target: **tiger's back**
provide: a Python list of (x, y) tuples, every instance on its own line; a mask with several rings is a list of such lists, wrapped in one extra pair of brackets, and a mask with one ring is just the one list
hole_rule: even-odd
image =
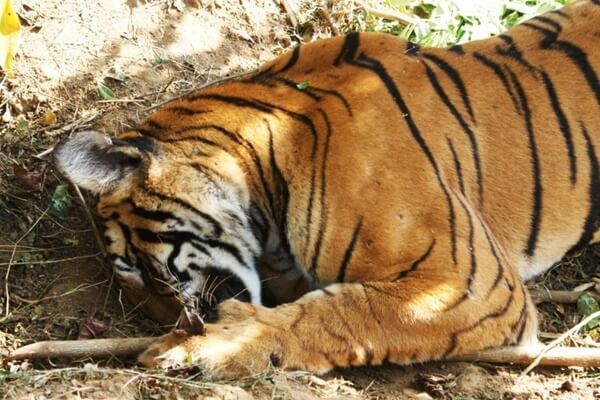
[[(597, 153), (600, 128), (600, 53), (600, 6), (597, 1), (579, 1), (559, 11), (531, 20), (501, 36), (446, 49), (423, 49), (388, 35), (356, 33), (299, 47), (244, 78), (189, 94), (157, 111), (138, 129), (104, 145), (97, 134), (81, 135), (57, 148), (57, 163), (69, 178), (101, 194), (98, 211), (104, 219), (117, 273), (130, 295), (158, 320), (171, 320), (180, 303), (205, 306), (217, 297), (219, 319), (209, 326), (207, 337), (169, 335), (141, 357), (146, 364), (177, 365), (189, 355), (212, 375), (240, 375), (272, 364), (321, 371), (337, 366), (422, 361), (471, 352), (482, 348), (535, 341), (535, 313), (521, 281), (546, 269), (572, 249), (599, 240), (600, 183)], [(270, 296), (277, 303), (294, 300), (310, 290), (296, 301), (271, 308), (224, 299), (239, 296), (256, 304)], [(82, 170), (81, 158), (93, 161), (97, 172)], [(314, 338), (313, 329), (323, 329), (322, 337)]]

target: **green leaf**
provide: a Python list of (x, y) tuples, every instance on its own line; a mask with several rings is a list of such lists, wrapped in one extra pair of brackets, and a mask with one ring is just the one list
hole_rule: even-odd
[(184, 363), (185, 362), (187, 364), (191, 364), (193, 363), (193, 359), (191, 354), (188, 353), (185, 357)]
[(21, 117), (22, 118), (19, 118), (17, 126), (17, 131), (20, 133), (26, 133), (29, 128), (29, 123), (25, 118)]
[(102, 82), (98, 80), (97, 84), (97, 88), (99, 96), (104, 100), (112, 100), (116, 98), (116, 96), (114, 92), (107, 86)]
[(309, 88), (310, 87), (310, 83), (307, 81), (299, 83), (296, 85), (299, 90), (305, 90)]
[(160, 55), (155, 59), (155, 65), (162, 65), (168, 63), (170, 60), (170, 56), (166, 53), (164, 53)]
[(49, 214), (61, 219), (66, 217), (68, 213), (71, 206), (72, 201), (70, 196), (68, 192), (68, 185), (64, 184), (62, 185), (58, 185), (55, 190), (50, 201)]
[[(597, 300), (592, 296), (586, 293), (582, 293), (577, 300), (577, 311), (582, 319), (600, 310), (600, 306)], [(584, 331), (589, 331), (600, 325), (600, 318), (595, 318), (585, 325)]]

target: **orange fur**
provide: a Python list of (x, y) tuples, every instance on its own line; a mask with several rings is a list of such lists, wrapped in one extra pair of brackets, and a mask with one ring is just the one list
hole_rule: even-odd
[[(165, 221), (133, 212), (133, 208), (171, 213), (190, 220), (198, 217), (191, 208), (226, 222), (219, 240), (252, 248), (254, 240), (241, 238), (230, 215), (239, 209), (250, 215), (253, 208), (261, 211), (268, 235), (257, 234), (264, 296), (271, 296), (274, 308), (232, 300), (220, 303), (218, 321), (208, 324), (206, 337), (174, 332), (157, 341), (139, 360), (146, 366), (179, 366), (191, 360), (213, 377), (237, 376), (264, 371), (270, 365), (321, 372), (339, 366), (425, 361), (473, 352), (484, 348), (536, 341), (536, 312), (521, 281), (549, 268), (576, 245), (599, 240), (598, 163), (600, 136), (600, 6), (597, 1), (583, 0), (512, 29), (505, 35), (449, 49), (418, 49), (397, 38), (383, 34), (363, 33), (314, 42), (273, 60), (256, 73), (187, 95), (164, 106), (136, 131), (121, 136), (124, 141), (144, 137), (152, 143), (152, 150), (142, 152), (115, 182), (100, 190), (99, 213), (110, 231), (130, 229), (108, 247), (121, 256), (132, 250), (153, 278), (132, 284), (126, 277), (120, 280), (133, 301), (150, 300), (142, 307), (158, 321), (173, 322), (180, 306), (173, 296), (178, 280), (150, 258), (165, 259), (171, 238), (143, 239), (139, 229), (165, 231)], [(60, 148), (57, 157), (62, 170), (74, 180)], [(284, 274), (277, 262), (294, 267)], [(179, 226), (171, 216), (170, 229)], [(296, 87), (306, 81), (309, 88)]]

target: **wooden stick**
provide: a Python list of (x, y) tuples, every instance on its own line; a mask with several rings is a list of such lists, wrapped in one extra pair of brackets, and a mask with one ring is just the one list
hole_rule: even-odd
[[(544, 366), (548, 366), (567, 367), (571, 366), (586, 367), (600, 367), (600, 348), (555, 347), (547, 351), (539, 361), (539, 365)], [(542, 349), (538, 347), (529, 348), (521, 347), (502, 347), (504, 348), (491, 349), (468, 355), (453, 357), (452, 360), (475, 362), (484, 362), (502, 364), (529, 365), (538, 357)]]
[(36, 359), (41, 359), (58, 357), (63, 358), (104, 357), (108, 357), (112, 356), (120, 358), (134, 357), (146, 349), (158, 338), (156, 337), (140, 337), (138, 338), (114, 338), (100, 339), (78, 340), (54, 341), (43, 341), (24, 346), (9, 353), (5, 360)]
[[(40, 342), (28, 345), (11, 352), (5, 360), (40, 359), (58, 357), (64, 358), (103, 357), (113, 356), (120, 358), (134, 357), (143, 351), (158, 338), (155, 337), (142, 337), (138, 338), (120, 338), (65, 341), (52, 341)], [(529, 365), (539, 355), (541, 347), (505, 347), (503, 348), (491, 349), (472, 354), (452, 358), (451, 360), (475, 362), (484, 362), (502, 364)], [(546, 352), (540, 362), (541, 366), (553, 366), (566, 367), (570, 366), (591, 367), (600, 367), (600, 348), (593, 348), (556, 347)]]
[(559, 337), (548, 344), (541, 350), (537, 356), (525, 370), (521, 374), (521, 376), (525, 375), (535, 368), (541, 361), (552, 349), (557, 347), (567, 338), (573, 334), (577, 332), (586, 325), (593, 320), (600, 317), (600, 311), (596, 311), (586, 317), (573, 327), (566, 331)]
[(600, 295), (597, 294), (591, 291), (579, 291), (557, 290), (551, 290), (537, 289), (535, 290), (531, 290), (530, 293), (532, 300), (535, 304), (539, 304), (549, 302), (553, 303), (572, 304), (576, 303), (580, 295), (584, 293), (587, 293), (597, 299), (600, 299)]

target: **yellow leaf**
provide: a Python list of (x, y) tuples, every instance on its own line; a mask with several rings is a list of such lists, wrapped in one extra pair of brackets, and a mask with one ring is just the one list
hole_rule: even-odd
[(43, 116), (43, 121), (42, 121), (45, 126), (48, 126), (56, 124), (57, 120), (57, 116), (56, 115), (53, 111), (49, 110), (46, 110)]
[(20, 32), (20, 24), (19, 19), (10, 2), (10, 0), (0, 0), (0, 67), (10, 75), (10, 72), (12, 60), (17, 51), (18, 43)]

